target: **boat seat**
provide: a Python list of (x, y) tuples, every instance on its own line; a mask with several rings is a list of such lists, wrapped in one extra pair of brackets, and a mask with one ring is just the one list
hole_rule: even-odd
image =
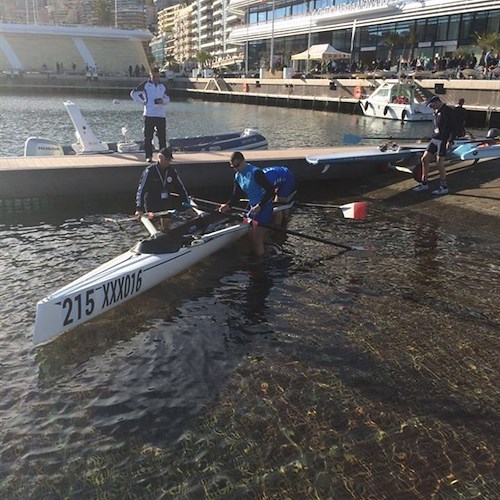
[(211, 213), (191, 219), (176, 227), (158, 235), (155, 238), (151, 237), (141, 241), (134, 246), (133, 251), (146, 254), (161, 254), (174, 253), (178, 251), (184, 246), (189, 246), (195, 236), (199, 236), (217, 230), (218, 226), (228, 221), (228, 217), (224, 214), (220, 213)]

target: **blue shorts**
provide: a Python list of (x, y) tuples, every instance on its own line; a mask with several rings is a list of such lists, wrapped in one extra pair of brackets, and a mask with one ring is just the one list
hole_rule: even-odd
[(262, 224), (267, 225), (272, 223), (273, 215), (273, 206), (271, 201), (269, 201), (260, 209), (259, 213), (255, 215), (253, 213), (251, 216), (252, 220), (256, 221)]
[(439, 157), (445, 157), (447, 152), (447, 142), (439, 139), (436, 139), (432, 138), (429, 143), (426, 149), (426, 151), (427, 151), (432, 154)]
[(294, 192), (295, 188), (295, 179), (293, 175), (290, 175), (286, 177), (285, 182), (278, 186), (276, 193), (279, 198), (287, 198)]

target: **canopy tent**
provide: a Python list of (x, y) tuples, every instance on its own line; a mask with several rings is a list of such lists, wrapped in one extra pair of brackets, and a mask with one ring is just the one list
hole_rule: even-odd
[(345, 52), (340, 51), (328, 44), (321, 44), (319, 45), (313, 45), (309, 47), (309, 49), (297, 54), (291, 56), (291, 60), (343, 60), (350, 59), (350, 54)]

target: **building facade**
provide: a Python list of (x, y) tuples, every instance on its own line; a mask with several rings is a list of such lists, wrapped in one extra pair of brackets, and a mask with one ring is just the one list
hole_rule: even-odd
[(361, 65), (366, 66), (377, 60), (386, 60), (390, 57), (393, 62), (401, 58), (420, 57), (428, 58), (449, 56), (458, 49), (467, 50), (479, 50), (474, 47), (476, 33), (498, 33), (500, 20), (500, 1), (472, 0), (461, 2), (446, 0), (292, 0), (229, 0), (230, 12), (245, 13), (245, 23), (231, 30), (228, 42), (247, 47), (250, 68), (270, 66), (272, 57), (274, 66), (290, 65), (290, 55), (307, 49), (310, 45), (327, 43), (342, 51), (351, 52), (351, 59)]

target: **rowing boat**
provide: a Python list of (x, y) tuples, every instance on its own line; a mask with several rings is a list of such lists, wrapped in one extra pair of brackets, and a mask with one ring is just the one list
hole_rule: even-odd
[(150, 237), (138, 243), (131, 249), (116, 257), (47, 296), (38, 302), (33, 337), (34, 344), (46, 343), (62, 333), (66, 332), (131, 299), (188, 268), (240, 238), (249, 231), (249, 223), (244, 220), (235, 224), (233, 217), (222, 214), (201, 212), (198, 216), (165, 233), (158, 232), (146, 216), (140, 218), (150, 233)]
[(325, 155), (319, 155), (309, 156), (305, 159), (309, 164), (316, 165), (331, 165), (347, 163), (371, 163), (375, 161), (380, 162), (389, 162), (393, 163), (403, 161), (416, 154), (421, 155), (425, 149), (425, 146), (401, 146), (394, 144), (385, 144), (381, 146), (368, 146), (362, 149), (352, 150), (348, 148), (343, 151), (336, 152)]
[(478, 142), (458, 145), (457, 147), (453, 149), (452, 154), (458, 157), (462, 160), (475, 160), (489, 158), (500, 158), (500, 142), (489, 139), (487, 139), (482, 142)]
[[(138, 243), (131, 249), (50, 294), (37, 303), (33, 339), (34, 344), (46, 343), (61, 334), (68, 331), (133, 298), (172, 277), (237, 240), (249, 231), (250, 225), (248, 220), (239, 216), (214, 212), (203, 211), (196, 209), (198, 216), (166, 232), (159, 231), (146, 216), (141, 216), (141, 221), (151, 235)], [(275, 206), (274, 211), (287, 210), (293, 206), (293, 202)]]

